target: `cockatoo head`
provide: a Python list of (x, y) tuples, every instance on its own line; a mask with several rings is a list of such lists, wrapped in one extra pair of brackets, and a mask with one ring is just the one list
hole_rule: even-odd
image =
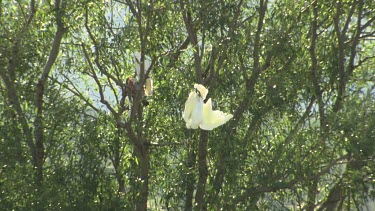
[(205, 99), (208, 93), (208, 89), (206, 89), (203, 85), (199, 84), (194, 84), (194, 87), (197, 93), (199, 93), (199, 96), (201, 96), (203, 100)]

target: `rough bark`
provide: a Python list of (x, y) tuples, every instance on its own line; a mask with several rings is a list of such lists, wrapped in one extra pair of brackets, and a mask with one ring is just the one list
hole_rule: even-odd
[(52, 46), (46, 65), (44, 66), (42, 74), (37, 83), (36, 88), (36, 103), (35, 103), (37, 111), (36, 117), (34, 120), (34, 128), (35, 150), (34, 161), (36, 165), (36, 178), (37, 182), (42, 182), (43, 178), (44, 150), (44, 125), (43, 120), (44, 104), (43, 99), (45, 92), (45, 87), (47, 83), (48, 76), (57, 58), (60, 48), (60, 46), (63, 36), (67, 29), (64, 26), (62, 21), (63, 9), (60, 4), (60, 0), (56, 0), (55, 3), (56, 14), (57, 30), (53, 42)]
[(193, 201), (195, 186), (194, 188), (195, 181), (195, 177), (193, 171), (192, 173), (192, 169), (195, 167), (196, 159), (195, 147), (192, 147), (188, 153), (187, 164), (186, 166), (189, 171), (191, 171), (191, 172), (186, 175), (186, 181), (185, 202), (185, 206), (184, 210), (187, 211), (191, 211), (193, 207)]
[(207, 156), (208, 131), (201, 131), (200, 142), (199, 140), (198, 147), (198, 170), (199, 176), (198, 178), (197, 189), (195, 197), (195, 203), (196, 205), (195, 210), (199, 211), (201, 210), (205, 210), (208, 208), (205, 206), (205, 202), (206, 184), (208, 175)]
[[(318, 36), (317, 33), (318, 25), (317, 20), (318, 22), (318, 14), (317, 1), (313, 1), (312, 3), (313, 17), (311, 25), (311, 41), (309, 50), (311, 62), (310, 73), (310, 77), (313, 85), (314, 91), (314, 96), (317, 100), (318, 104), (319, 116), (321, 132), (320, 136), (322, 141), (324, 135), (326, 131), (326, 125), (324, 107), (321, 88), (319, 83), (318, 66), (317, 58), (316, 53), (316, 44)], [(316, 196), (318, 192), (318, 182), (319, 178), (314, 178), (308, 186), (308, 192), (306, 210), (309, 211), (313, 211), (315, 207), (316, 200)]]
[(139, 194), (140, 193), (136, 206), (136, 210), (141, 211), (146, 211), (147, 209), (148, 193), (149, 193), (148, 189), (149, 177), (149, 168), (150, 170), (149, 161), (149, 146), (144, 142), (143, 144), (136, 146), (137, 157), (139, 161), (140, 177), (141, 185)]

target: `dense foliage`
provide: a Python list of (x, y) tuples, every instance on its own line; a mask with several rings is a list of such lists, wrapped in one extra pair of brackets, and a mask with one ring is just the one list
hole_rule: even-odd
[[(354, 210), (371, 209), (371, 203), (375, 198), (375, 1), (359, 0), (318, 1), (216, 0), (201, 1), (193, 0), (100, 0), (58, 0), (50, 1), (4, 0), (0, 5), (0, 210), (257, 210)], [(186, 129), (182, 116), (185, 102), (195, 83), (204, 84), (209, 90), (209, 98), (213, 99), (214, 108), (235, 115), (229, 122), (211, 131)], [(134, 85), (129, 84), (129, 77), (134, 77), (135, 64), (132, 54), (140, 51), (140, 63), (150, 60), (150, 69), (142, 65)], [(142, 88), (148, 76), (154, 80), (153, 96), (145, 96)]]

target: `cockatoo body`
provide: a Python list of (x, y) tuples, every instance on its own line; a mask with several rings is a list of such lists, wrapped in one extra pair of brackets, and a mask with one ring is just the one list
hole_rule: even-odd
[[(133, 53), (133, 62), (135, 65), (135, 72), (137, 80), (139, 80), (141, 69), (141, 54), (140, 52), (137, 52)], [(146, 71), (148, 71), (151, 65), (151, 63), (149, 59), (145, 58), (144, 61), (144, 70), (146, 74)]]
[(186, 127), (190, 129), (197, 129), (202, 121), (203, 117), (203, 99), (200, 95), (200, 94), (195, 91), (191, 91), (193, 92), (190, 92), (189, 97), (186, 102), (185, 105), (185, 109), (183, 115), (183, 117), (186, 123)]

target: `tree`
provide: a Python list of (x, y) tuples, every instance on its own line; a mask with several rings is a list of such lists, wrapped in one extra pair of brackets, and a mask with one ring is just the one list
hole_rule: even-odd
[[(281, 210), (323, 210), (362, 209), (367, 202), (374, 199), (374, 153), (375, 149), (374, 82), (374, 2), (361, 0), (329, 2), (317, 1), (242, 1), (222, 0), (200, 1), (152, 1), (130, 0), (36, 2), (32, 1), (0, 2), (0, 21), (3, 29), (0, 35), (0, 63), (3, 68), (0, 72), (1, 148), (1, 186), (0, 207), (7, 209), (23, 209), (34, 203), (34, 209), (48, 209), (175, 210)], [(233, 119), (211, 131), (186, 129), (182, 116), (185, 102), (195, 82), (208, 87), (214, 108), (234, 115)], [(153, 96), (145, 96), (144, 85), (150, 76), (154, 82)], [(135, 62), (133, 54), (138, 52), (140, 57)], [(139, 63), (140, 72), (133, 71)]]

